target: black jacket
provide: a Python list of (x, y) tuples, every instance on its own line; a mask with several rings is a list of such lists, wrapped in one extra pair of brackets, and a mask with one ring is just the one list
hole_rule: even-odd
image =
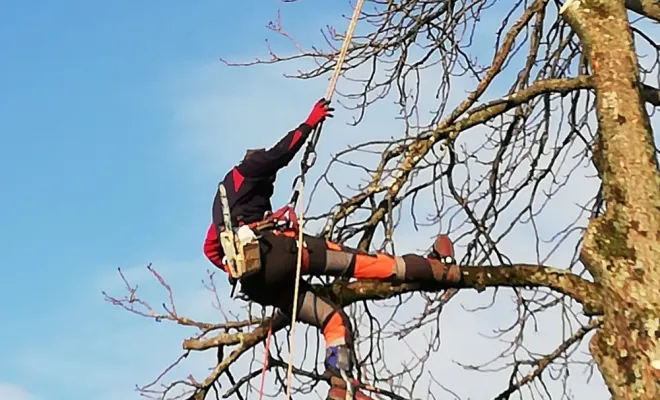
[[(237, 227), (241, 223), (250, 223), (263, 219), (265, 212), (272, 212), (271, 198), (274, 192), (274, 184), (277, 172), (284, 167), (288, 165), (302, 147), (312, 130), (311, 126), (304, 123), (291, 131), (270, 149), (256, 152), (248, 157), (226, 174), (223, 180), (227, 195), (233, 227)], [(223, 226), (223, 213), (219, 191), (216, 191), (212, 210), (213, 224), (217, 233), (219, 227)]]

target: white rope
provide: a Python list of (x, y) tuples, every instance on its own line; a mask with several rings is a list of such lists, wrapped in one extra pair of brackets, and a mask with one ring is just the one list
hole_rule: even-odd
[[(290, 349), (287, 376), (287, 400), (291, 399), (291, 385), (293, 362), (294, 347), (293, 346), (294, 330), (298, 308), (299, 284), (301, 273), (302, 257), (304, 244), (303, 237), (303, 216), (304, 212), (303, 203), (303, 195), (304, 179), (300, 179), (299, 186), (299, 193), (298, 234), (298, 249), (296, 274), (294, 292), (292, 318), (289, 339), (289, 347)], [(330, 100), (335, 90), (337, 81), (356, 26), (364, 0), (358, 0), (351, 19), (334, 71), (325, 95), (325, 100)]]

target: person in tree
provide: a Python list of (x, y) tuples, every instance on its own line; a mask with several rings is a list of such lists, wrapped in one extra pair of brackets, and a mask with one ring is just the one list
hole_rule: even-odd
[[(432, 282), (454, 286), (461, 280), (461, 273), (454, 261), (452, 244), (446, 236), (442, 235), (437, 239), (430, 254), (426, 257), (414, 254), (395, 256), (382, 253), (372, 254), (354, 249), (315, 236), (305, 235), (301, 271), (301, 275), (347, 277), (362, 279), (376, 279), (393, 282)], [(253, 149), (247, 151), (242, 161), (228, 172), (223, 179), (233, 227), (247, 224), (252, 227), (269, 216), (274, 215), (271, 203), (277, 172), (288, 165), (301, 148), (312, 131), (325, 119), (333, 116), (329, 101), (322, 99), (316, 102), (306, 120), (293, 130), (289, 132), (270, 149)], [(295, 228), (273, 229), (259, 232), (260, 237), (261, 269), (255, 274), (241, 279), (242, 292), (251, 300), (263, 306), (275, 306), (291, 318), (293, 307), (294, 287), (297, 265), (297, 233)], [(324, 337), (326, 348), (325, 367), (330, 376), (340, 376), (342, 370), (350, 376), (355, 362), (352, 348), (353, 338), (350, 320), (342, 309), (329, 300), (316, 295), (307, 282), (301, 280), (299, 284), (298, 311), (297, 319), (320, 329)], [(221, 196), (217, 191), (212, 208), (212, 221), (208, 229), (203, 247), (204, 255), (216, 266), (227, 273), (223, 251), (217, 236), (224, 225)]]

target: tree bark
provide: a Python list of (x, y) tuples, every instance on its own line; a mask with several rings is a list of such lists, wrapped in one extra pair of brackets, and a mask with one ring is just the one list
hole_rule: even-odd
[(625, 0), (625, 7), (634, 12), (651, 19), (657, 22), (660, 22), (660, 2), (657, 0)]
[(614, 399), (640, 399), (648, 400), (660, 398), (660, 247), (660, 177), (656, 163), (651, 126), (644, 105), (636, 55), (624, 0), (569, 0), (563, 9), (563, 16), (580, 37), (593, 76), (599, 128), (598, 154), (594, 160), (602, 179), (606, 211), (604, 215), (591, 221), (585, 234), (580, 256), (599, 287), (602, 301), (606, 305), (603, 324), (591, 340), (590, 349)]

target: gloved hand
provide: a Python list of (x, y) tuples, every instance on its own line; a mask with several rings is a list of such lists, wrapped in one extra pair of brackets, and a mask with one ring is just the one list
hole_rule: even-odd
[(305, 123), (314, 128), (327, 117), (331, 118), (333, 117), (332, 113), (334, 110), (334, 108), (329, 107), (331, 101), (321, 98), (314, 106), (312, 110), (309, 115), (305, 121)]

